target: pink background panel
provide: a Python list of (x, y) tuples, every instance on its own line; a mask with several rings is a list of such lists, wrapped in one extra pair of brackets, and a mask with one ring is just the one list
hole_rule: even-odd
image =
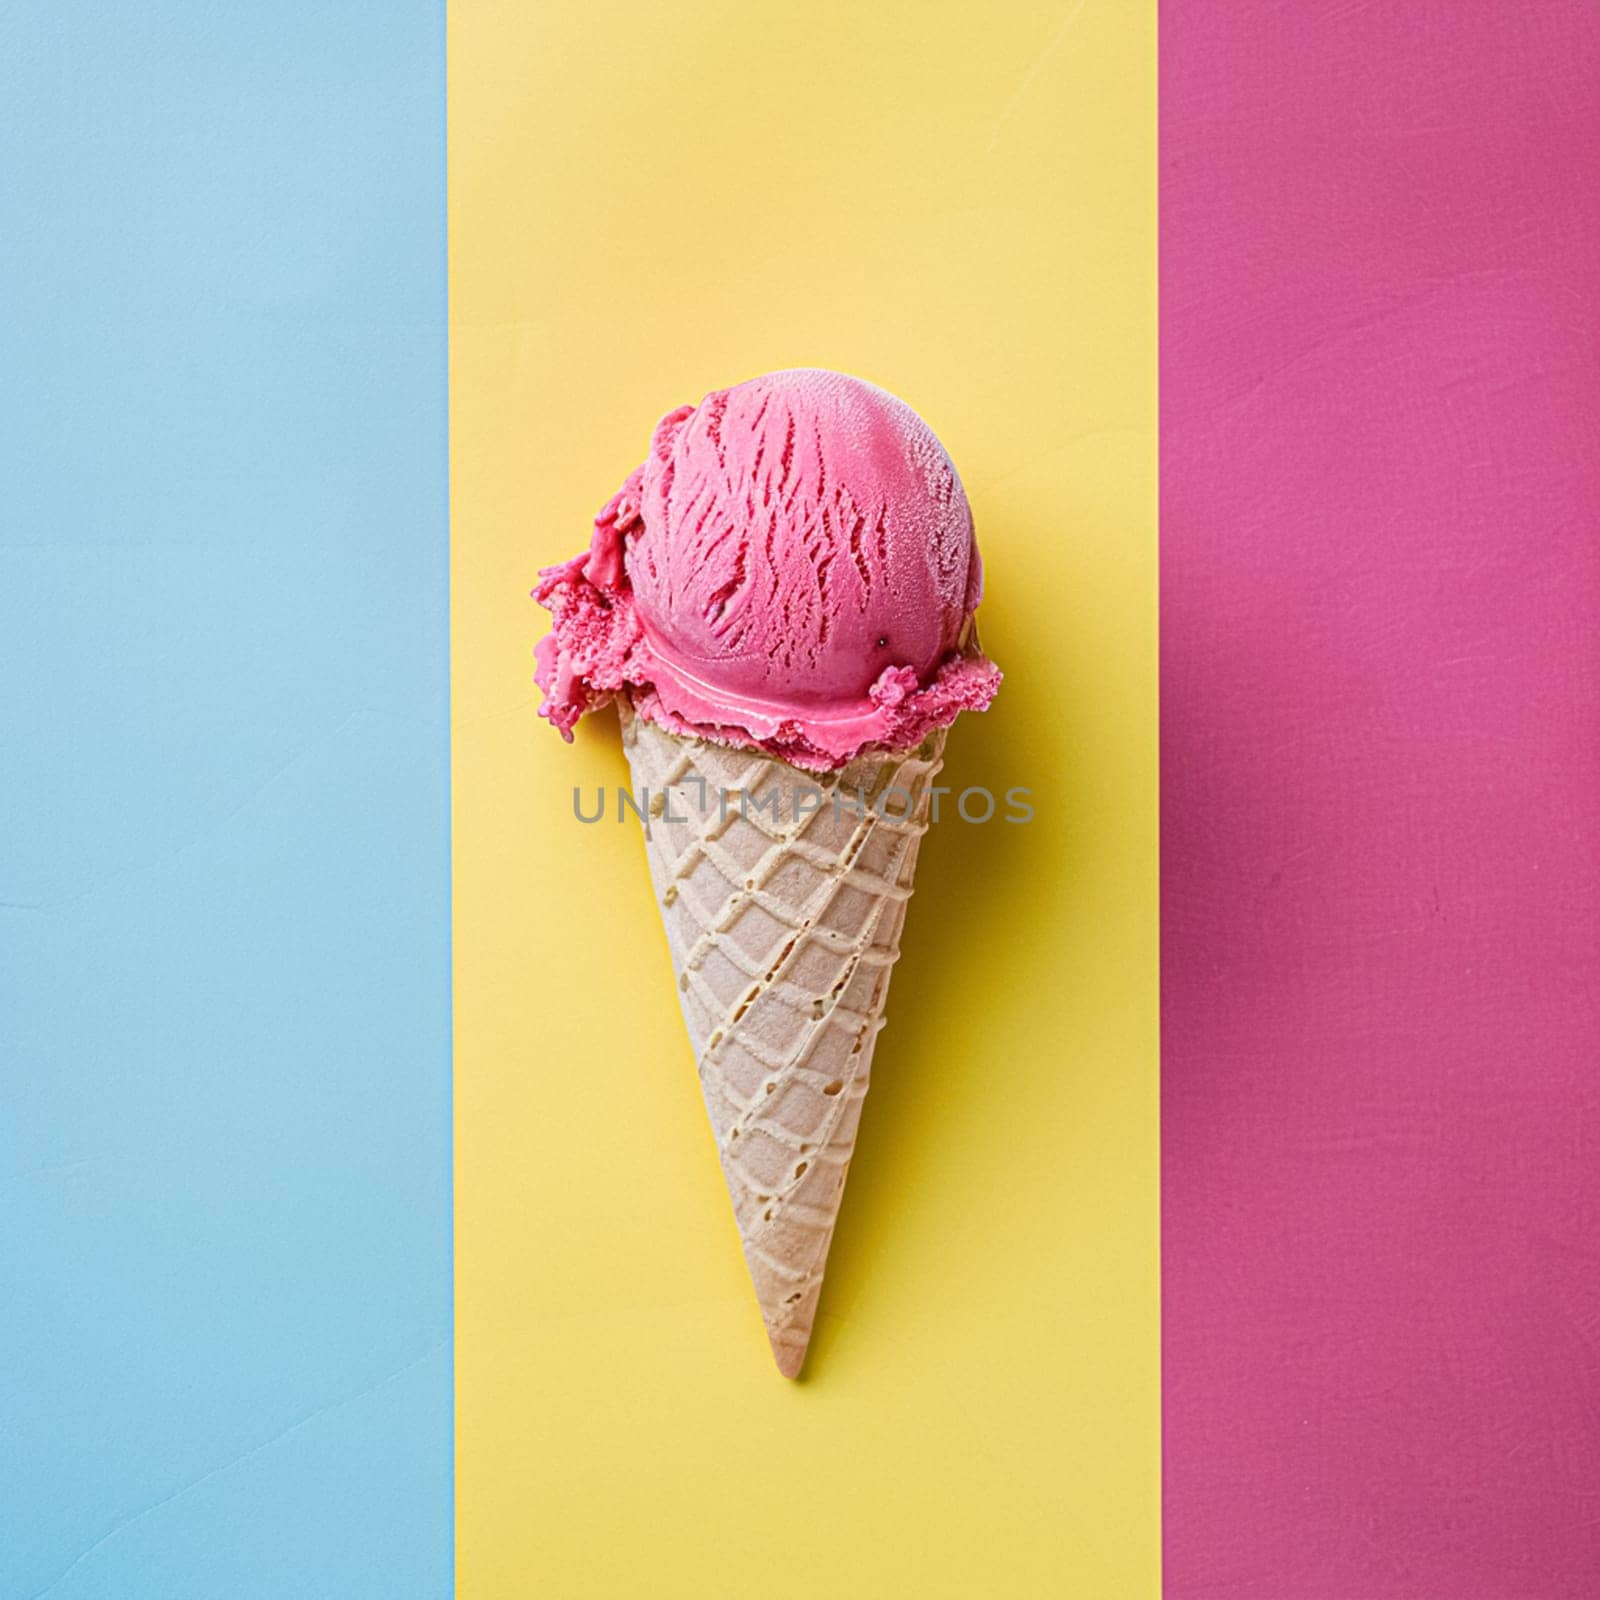
[(1391, 0), (1381, 3), (1168, 0), (1162, 7), (1162, 777), (1165, 1496), (1167, 1587), (1174, 1600), (1509, 1600), (1600, 1596), (1600, 302), (1600, 8), (1586, 0)]

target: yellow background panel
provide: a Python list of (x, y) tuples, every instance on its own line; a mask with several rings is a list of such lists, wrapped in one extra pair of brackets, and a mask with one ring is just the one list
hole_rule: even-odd
[[(449, 10), (457, 1159), (459, 1575), (462, 1596), (1156, 1595), (1159, 1585), (1157, 1005), (1155, 31), (1154, 4), (685, 4), (456, 1)], [(643, 454), (657, 416), (718, 386), (791, 364), (833, 366), (885, 384), (922, 412), (951, 450), (972, 499), (988, 576), (982, 636), (1008, 676), (992, 713), (962, 719), (949, 740), (948, 782), (1034, 790), (1031, 825), (942, 823), (927, 839), (805, 1378), (789, 1384), (773, 1370), (706, 1125), (635, 823), (578, 824), (571, 789), (625, 781), (614, 717), (594, 718), (571, 748), (535, 718), (530, 651), (543, 617), (527, 596), (538, 568), (584, 547), (593, 515)]]

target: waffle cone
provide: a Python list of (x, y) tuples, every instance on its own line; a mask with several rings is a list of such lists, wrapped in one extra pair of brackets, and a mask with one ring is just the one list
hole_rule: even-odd
[(622, 707), (623, 740), (645, 825), (647, 854), (706, 1106), (772, 1351), (782, 1374), (794, 1378), (804, 1362), (864, 1098), (935, 776), (943, 758), (942, 730), (913, 752), (862, 757), (839, 774), (814, 775), (750, 748), (735, 749), (667, 732)]

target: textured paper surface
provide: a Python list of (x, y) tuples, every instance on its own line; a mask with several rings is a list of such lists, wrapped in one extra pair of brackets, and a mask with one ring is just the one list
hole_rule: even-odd
[(1595, 1070), (1600, 1043), (1600, 697), (1595, 630), (1600, 607), (1600, 11), (1585, 3), (1172, 4), (1162, 6), (1162, 784), (1165, 1504), (1168, 1593), (1176, 1600), (1496, 1600), (1592, 1596), (1600, 1579), (1600, 1102)]
[[(1146, 4), (982, 9), (939, 3), (485, 5), (452, 6), (450, 109), (460, 1588), (467, 1600), (549, 1594), (790, 1597), (1078, 1593), (1141, 1600), (1158, 1592), (1155, 680), (1155, 16)], [(988, 575), (982, 639), (1009, 675), (992, 712), (952, 729), (941, 782), (1035, 789), (1031, 825), (939, 823), (927, 834), (804, 1377), (794, 1385), (774, 1371), (715, 1154), (635, 819), (585, 827), (572, 818), (572, 789), (626, 781), (614, 718), (601, 719), (568, 748), (533, 715), (534, 569), (585, 544), (594, 513), (641, 458), (658, 415), (729, 381), (797, 363), (851, 370), (903, 394), (945, 440), (972, 500)]]
[(5, 1600), (407, 1600), (449, 1592), (452, 1554), (444, 246), (442, 12), (431, 3), (151, 5), (8, 3), (0, 17), (0, 463), (0, 1581)]

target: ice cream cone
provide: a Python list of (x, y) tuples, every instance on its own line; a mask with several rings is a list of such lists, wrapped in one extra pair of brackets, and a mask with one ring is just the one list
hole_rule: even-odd
[(945, 736), (941, 728), (910, 752), (863, 754), (841, 771), (814, 775), (760, 751), (674, 734), (633, 714), (621, 701), (623, 740), (645, 825), (649, 863), (708, 1114), (771, 1347), (781, 1373), (795, 1378), (804, 1362), (888, 990)]
[(928, 424), (897, 396), (854, 376), (817, 369), (790, 369), (750, 379), (665, 414), (653, 430), (648, 454), (596, 516), (588, 551), (542, 571), (535, 595), (552, 619), (535, 652), (542, 713), (568, 740), (580, 718), (616, 702), (642, 807), (650, 864), (708, 1112), (771, 1345), (781, 1372), (795, 1377), (805, 1358), (912, 881), (949, 725), (992, 701), (1002, 674), (977, 645), (974, 620), (984, 586), (970, 507), (954, 465)]

